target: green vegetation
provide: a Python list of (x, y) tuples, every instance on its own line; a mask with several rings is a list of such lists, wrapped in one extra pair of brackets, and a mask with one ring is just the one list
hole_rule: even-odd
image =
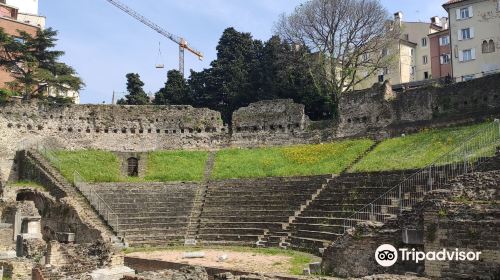
[(10, 183), (5, 187), (10, 188), (19, 189), (26, 188), (30, 188), (36, 190), (42, 191), (46, 191), (46, 188), (43, 186), (35, 182), (29, 181), (19, 181), (11, 183)]
[(139, 252), (151, 252), (174, 251), (190, 252), (204, 250), (222, 250), (226, 252), (238, 252), (259, 254), (271, 256), (283, 256), (290, 257), (290, 263), (291, 267), (289, 272), (293, 275), (301, 275), (303, 272), (303, 268), (307, 266), (310, 263), (320, 261), (320, 258), (306, 253), (290, 250), (285, 250), (277, 248), (254, 248), (248, 247), (226, 246), (213, 246), (195, 247), (174, 246), (170, 247), (153, 247), (131, 248), (124, 249), (125, 254), (129, 254)]
[(208, 152), (200, 151), (163, 151), (161, 152), (150, 152), (148, 158), (148, 168), (146, 178), (147, 181), (160, 181), (164, 182), (171, 181), (201, 181), (203, 178), (203, 173), (208, 156)]
[(485, 127), (491, 123), (483, 123), (483, 124), (468, 126), (435, 130), (426, 130), (419, 133), (403, 137), (394, 138), (383, 141), (371, 152), (352, 168), (351, 172), (379, 171), (388, 170), (398, 170), (420, 168), (424, 167), (434, 162), (441, 156), (453, 150), (460, 144)]
[(278, 147), (251, 149), (232, 149), (222, 150), (217, 153), (212, 177), (216, 179), (239, 178), (250, 178), (276, 176), (300, 176), (341, 173), (351, 163), (370, 147), (374, 141), (363, 139), (361, 140), (351, 140), (315, 145), (303, 145), (284, 147)]
[(55, 158), (59, 161), (60, 171), (64, 177), (71, 181), (73, 181), (74, 172), (77, 171), (86, 181), (93, 182), (118, 182), (127, 180), (127, 178), (122, 178), (120, 170), (120, 162), (117, 156), (111, 152), (92, 150), (83, 150), (79, 151), (55, 151), (54, 154)]
[(173, 181), (201, 181), (206, 161), (208, 156), (208, 152), (190, 151), (172, 151), (152, 152), (148, 154), (147, 173), (144, 179), (140, 178), (123, 176), (121, 172), (121, 163), (118, 157), (112, 152), (92, 150), (83, 150), (79, 151), (54, 151), (48, 158), (53, 162), (55, 166), (60, 166), (60, 170), (63, 176), (72, 182), (75, 170), (87, 181), (92, 182), (129, 182), (152, 181), (166, 182)]

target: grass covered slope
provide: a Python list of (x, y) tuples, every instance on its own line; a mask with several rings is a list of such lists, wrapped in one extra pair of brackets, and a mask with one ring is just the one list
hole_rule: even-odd
[(388, 170), (402, 170), (407, 169), (422, 168), (432, 163), (441, 156), (451, 151), (473, 135), (491, 123), (484, 123), (476, 125), (460, 127), (430, 130), (402, 137), (387, 139), (376, 146), (376, 148), (355, 165), (350, 171), (351, 172), (381, 171)]
[(170, 151), (152, 152), (148, 154), (147, 171), (145, 178), (130, 177), (124, 176), (121, 172), (121, 163), (118, 157), (112, 152), (92, 150), (82, 150), (80, 151), (55, 151), (53, 154), (59, 162), (60, 171), (64, 177), (71, 181), (73, 180), (73, 175), (76, 170), (79, 173), (89, 182), (140, 182), (145, 181), (160, 182), (183, 181), (202, 181), (203, 174), (208, 154), (207, 152), (175, 151)]
[(272, 177), (273, 176), (301, 176), (339, 173), (369, 148), (373, 144), (373, 140), (362, 139), (360, 140), (349, 140), (317, 145), (303, 145), (283, 147), (258, 148), (254, 149), (228, 149), (219, 151), (216, 156), (214, 169), (212, 173), (212, 179), (245, 178)]
[(174, 181), (190, 181), (197, 182), (202, 180), (205, 167), (208, 157), (208, 152), (202, 151), (162, 151), (160, 152), (151, 152), (148, 156), (148, 164), (147, 173), (145, 179), (148, 181), (159, 181), (163, 182)]
[(116, 155), (110, 152), (93, 150), (82, 150), (80, 151), (55, 151), (54, 154), (59, 162), (60, 171), (64, 177), (71, 181), (73, 181), (74, 172), (77, 171), (80, 175), (84, 177), (86, 181), (93, 182), (118, 182), (123, 181), (127, 178), (122, 178), (120, 170), (121, 163)]

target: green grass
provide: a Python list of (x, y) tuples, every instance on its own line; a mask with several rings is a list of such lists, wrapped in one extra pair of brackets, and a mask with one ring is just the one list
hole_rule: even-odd
[(5, 187), (10, 188), (17, 189), (28, 188), (41, 191), (46, 191), (47, 189), (43, 186), (35, 182), (31, 181), (19, 181), (11, 183), (10, 183)]
[(301, 176), (327, 174), (337, 174), (342, 171), (360, 155), (368, 149), (373, 144), (373, 140), (362, 139), (360, 140), (348, 140), (324, 144), (310, 145), (248, 149), (230, 149), (222, 150), (217, 153), (212, 178), (217, 179), (240, 178), (253, 178), (277, 176)]
[(60, 171), (64, 177), (71, 181), (73, 181), (74, 172), (77, 171), (87, 182), (116, 182), (125, 181), (128, 179), (123, 177), (120, 172), (121, 168), (121, 164), (117, 156), (111, 152), (92, 150), (82, 150), (80, 151), (55, 151), (54, 154), (59, 161)]
[(201, 181), (203, 177), (203, 173), (206, 161), (208, 156), (208, 152), (184, 151), (172, 151), (152, 152), (148, 154), (147, 172), (145, 178), (130, 177), (124, 176), (121, 172), (121, 163), (119, 158), (112, 152), (92, 150), (82, 150), (78, 151), (54, 151), (53, 155), (59, 162), (56, 166), (60, 167), (61, 174), (71, 182), (76, 170), (87, 182), (137, 182), (152, 181), (159, 182), (182, 181)]
[(174, 251), (189, 252), (207, 250), (221, 250), (229, 252), (237, 252), (252, 253), (273, 256), (283, 256), (290, 257), (290, 263), (291, 267), (289, 273), (293, 275), (301, 275), (303, 272), (303, 268), (307, 267), (308, 264), (312, 262), (317, 262), (321, 260), (320, 258), (313, 255), (297, 251), (289, 250), (285, 250), (277, 248), (255, 248), (249, 247), (227, 246), (217, 246), (195, 247), (173, 246), (171, 247), (151, 247), (129, 248), (124, 250), (125, 254), (140, 252)]
[(206, 162), (208, 157), (208, 152), (202, 151), (163, 151), (161, 152), (151, 152), (148, 156), (148, 170), (145, 179), (148, 181), (160, 181), (164, 182), (173, 181), (202, 181)]
[(386, 170), (398, 170), (422, 168), (432, 163), (440, 157), (454, 149), (477, 132), (491, 123), (483, 123), (483, 124), (435, 130), (428, 130), (408, 136), (389, 139), (382, 142), (371, 152), (352, 168), (351, 172), (381, 171)]

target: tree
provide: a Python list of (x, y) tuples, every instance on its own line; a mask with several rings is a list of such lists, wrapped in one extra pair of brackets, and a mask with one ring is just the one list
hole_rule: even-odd
[(127, 90), (129, 94), (125, 96), (125, 99), (120, 99), (117, 104), (124, 105), (146, 105), (151, 103), (148, 96), (143, 89), (144, 84), (141, 80), (139, 74), (134, 73), (130, 73), (126, 75), (127, 81)]
[(390, 22), (388, 13), (378, 0), (311, 0), (299, 6), (291, 15), (282, 15), (275, 27), (276, 33), (291, 43), (307, 47), (314, 53), (309, 61), (310, 68), (317, 81), (323, 80), (327, 82), (328, 87), (335, 100), (340, 93), (352, 90), (357, 85), (382, 69), (388, 67), (393, 60), (385, 54), (385, 50), (389, 49), (399, 37), (400, 28)]
[(38, 30), (35, 37), (24, 31), (19, 31), (19, 36), (16, 38), (6, 33), (3, 28), (0, 28), (0, 67), (10, 72), (14, 80), (10, 85), (11, 89), (18, 91), (26, 98), (34, 96), (40, 97), (47, 87), (63, 92), (68, 90), (77, 91), (81, 90), (84, 84), (78, 76), (73, 68), (58, 60), (65, 52), (53, 50), (56, 45), (56, 41), (57, 31), (50, 28), (43, 30)]
[(307, 63), (310, 56), (310, 51), (306, 48), (299, 48), (281, 40), (279, 36), (274, 36), (265, 43), (260, 59), (260, 63), (258, 68), (253, 70), (259, 74), (255, 76), (261, 80), (254, 83), (260, 88), (256, 92), (256, 97), (258, 100), (282, 98), (290, 98), (297, 102), (305, 105), (306, 112), (313, 120), (331, 118), (334, 106), (332, 106), (331, 99), (328, 94), (324, 83), (319, 82), (315, 82)]
[(256, 54), (262, 46), (261, 41), (254, 41), (250, 33), (237, 32), (234, 28), (227, 28), (219, 41), (217, 48), (217, 59), (211, 63), (210, 77), (214, 92), (218, 97), (219, 101), (217, 105), (218, 109), (222, 114), (224, 119), (229, 122), (232, 116), (232, 112), (241, 106), (245, 106), (251, 103), (254, 92), (251, 81), (250, 75), (252, 67), (254, 67), (256, 62)]
[(154, 104), (159, 105), (167, 105), (171, 104), (174, 105), (178, 105), (191, 104), (191, 99), (189, 95), (189, 88), (187, 83), (185, 79), (181, 73), (177, 70), (170, 70), (167, 74), (167, 81), (164, 88), (160, 89), (155, 95)]

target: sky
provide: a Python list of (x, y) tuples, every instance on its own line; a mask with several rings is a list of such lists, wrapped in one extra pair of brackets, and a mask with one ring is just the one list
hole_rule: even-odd
[[(166, 80), (166, 74), (169, 69), (178, 69), (178, 46), (110, 4), (105, 0), (40, 0), (40, 14), (47, 18), (47, 26), (59, 31), (57, 49), (66, 53), (61, 60), (74, 67), (87, 86), (81, 91), (81, 103), (110, 103), (114, 90), (120, 97), (126, 89), (126, 74), (131, 72), (140, 74), (146, 92), (154, 93), (162, 87)], [(228, 27), (233, 27), (240, 31), (249, 32), (257, 39), (266, 40), (273, 35), (273, 25), (281, 13), (289, 13), (306, 0), (119, 0), (170, 32), (185, 38), (192, 47), (204, 53), (205, 58), (202, 62), (186, 51), (185, 67), (187, 75), (190, 69), (200, 71), (209, 67), (211, 61), (216, 58), (216, 47), (223, 30)], [(397, 11), (403, 11), (405, 21), (429, 21), (431, 16), (446, 16), (446, 12), (441, 8), (442, 0), (380, 0), (391, 14)], [(156, 69), (155, 64), (165, 64), (165, 69)]]

